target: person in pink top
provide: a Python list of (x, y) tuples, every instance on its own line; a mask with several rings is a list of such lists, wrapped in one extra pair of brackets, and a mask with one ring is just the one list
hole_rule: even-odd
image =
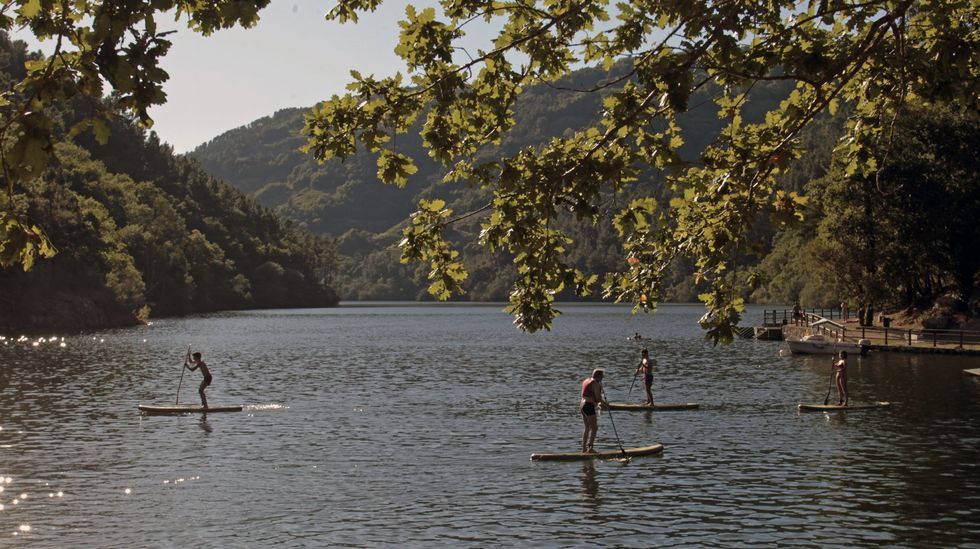
[(833, 368), (839, 396), (838, 406), (847, 406), (848, 402), (847, 383), (846, 369), (847, 365), (847, 351), (840, 351), (838, 360), (834, 362)]

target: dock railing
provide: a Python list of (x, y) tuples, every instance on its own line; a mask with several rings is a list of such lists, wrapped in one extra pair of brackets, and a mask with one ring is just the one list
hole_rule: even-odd
[(769, 326), (800, 326), (792, 331), (797, 335), (808, 333), (820, 333), (837, 340), (855, 342), (866, 340), (872, 345), (896, 347), (922, 347), (970, 349), (980, 349), (980, 331), (964, 330), (916, 329), (879, 326), (861, 326), (852, 320), (844, 321), (839, 309), (826, 309), (814, 308), (805, 310), (799, 319), (794, 319), (792, 309), (764, 311), (764, 325)]

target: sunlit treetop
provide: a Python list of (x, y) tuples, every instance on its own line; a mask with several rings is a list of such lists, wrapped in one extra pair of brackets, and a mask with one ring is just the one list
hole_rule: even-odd
[[(406, 8), (396, 52), (404, 61), (408, 73), (381, 77), (353, 72), (348, 94), (322, 102), (307, 118), (308, 149), (319, 161), (348, 157), (363, 148), (378, 154), (378, 176), (400, 186), (416, 171), (415, 160), (393, 149), (394, 138), (421, 122), (421, 135), (429, 155), (446, 166), (445, 182), (465, 182), (489, 190), (493, 198), (476, 212), (453, 213), (440, 201), (422, 201), (402, 239), (403, 259), (431, 262), (431, 293), (442, 299), (461, 292), (467, 275), (457, 252), (443, 239), (442, 230), (460, 219), (482, 215), (481, 245), (488, 250), (507, 250), (513, 255), (517, 277), (508, 306), (522, 330), (547, 329), (557, 313), (553, 299), (566, 288), (587, 296), (598, 276), (576, 270), (563, 261), (563, 251), (572, 242), (552, 224), (560, 214), (595, 224), (601, 204), (649, 169), (660, 170), (670, 184), (673, 200), (637, 199), (613, 217), (625, 251), (623, 271), (607, 275), (602, 285), (603, 296), (645, 310), (655, 309), (666, 267), (677, 257), (689, 258), (695, 266), (694, 280), (711, 288), (701, 296), (709, 311), (701, 320), (711, 341), (730, 341), (744, 304), (739, 296), (754, 276), (735, 276), (733, 261), (759, 215), (768, 213), (778, 225), (800, 218), (805, 198), (781, 190), (776, 180), (800, 155), (796, 137), (818, 116), (847, 103), (853, 110), (834, 155), (847, 166), (846, 177), (873, 177), (878, 167), (870, 145), (888, 140), (895, 122), (911, 103), (941, 103), (965, 110), (977, 110), (980, 63), (977, 4), (969, 0), (675, 1), (620, 2), (559, 0), (529, 1), (444, 0), (436, 7)], [(526, 86), (554, 81), (583, 66), (599, 66), (611, 72), (606, 85), (587, 91), (604, 92), (598, 124), (510, 155), (487, 158), (479, 152), (501, 141), (514, 126), (514, 104)], [(677, 121), (698, 91), (709, 92), (724, 129), (694, 162), (678, 155), (685, 137)], [(757, 124), (742, 116), (754, 85), (768, 81), (786, 81), (793, 92)], [(378, 7), (379, 0), (341, 0), (326, 18), (355, 23), (360, 12)], [(476, 50), (461, 47), (472, 24), (499, 29), (491, 42)]]

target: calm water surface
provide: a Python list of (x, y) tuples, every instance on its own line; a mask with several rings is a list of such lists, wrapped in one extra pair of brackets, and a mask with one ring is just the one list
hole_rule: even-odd
[[(828, 389), (830, 358), (779, 357), (779, 343), (743, 341), (718, 349), (704, 342), (697, 324), (700, 306), (666, 306), (655, 315), (632, 315), (624, 307), (568, 305), (550, 333), (527, 335), (514, 328), (500, 306), (356, 306), (325, 310), (241, 312), (155, 322), (151, 326), (71, 337), (34, 346), (30, 340), (0, 345), (0, 546), (57, 547), (474, 546), (692, 546), (800, 545), (980, 546), (980, 380), (961, 371), (980, 366), (977, 358), (879, 353), (850, 362), (852, 401), (892, 400), (892, 408), (846, 414), (798, 414), (797, 402), (821, 402)], [(607, 368), (606, 392), (611, 401), (625, 401), (640, 348), (626, 336), (643, 333), (658, 364), (654, 397), (661, 402), (700, 401), (700, 411), (602, 413), (597, 447), (616, 448), (612, 419), (625, 447), (663, 442), (665, 454), (620, 462), (531, 463), (531, 452), (577, 450), (581, 434), (577, 395), (581, 380), (595, 367)], [(246, 405), (245, 413), (141, 418), (137, 404), (173, 404), (187, 344), (204, 353), (214, 375), (210, 403)], [(196, 403), (199, 372), (186, 372), (180, 402)]]

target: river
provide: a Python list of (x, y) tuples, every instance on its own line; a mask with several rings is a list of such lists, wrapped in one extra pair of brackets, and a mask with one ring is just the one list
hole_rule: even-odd
[[(83, 547), (555, 546), (738, 546), (804, 545), (979, 546), (980, 538), (980, 380), (961, 371), (980, 366), (976, 357), (874, 353), (850, 361), (851, 402), (891, 401), (892, 407), (852, 413), (798, 413), (798, 402), (822, 402), (828, 390), (830, 358), (779, 357), (780, 342), (740, 341), (718, 348), (704, 342), (696, 321), (704, 309), (696, 305), (665, 305), (655, 315), (632, 315), (626, 306), (565, 304), (550, 333), (523, 334), (499, 305), (357, 304), (328, 309), (235, 312), (155, 321), (151, 325), (39, 342), (4, 339), (0, 353), (0, 546)], [(630, 447), (663, 442), (664, 454), (621, 462), (530, 462), (531, 452), (577, 450), (583, 425), (577, 408), (580, 383), (595, 366), (607, 369), (605, 388), (610, 401), (625, 401), (642, 345), (626, 339), (639, 331), (657, 364), (654, 392), (658, 402), (700, 402), (699, 411), (602, 413), (597, 448)], [(172, 404), (196, 402), (200, 372), (180, 372), (188, 343), (203, 354), (215, 378), (208, 392), (210, 404), (244, 404), (244, 412), (195, 416), (140, 416), (137, 404)], [(750, 309), (746, 319), (761, 319), (761, 309)], [(642, 399), (639, 380), (629, 400)]]

